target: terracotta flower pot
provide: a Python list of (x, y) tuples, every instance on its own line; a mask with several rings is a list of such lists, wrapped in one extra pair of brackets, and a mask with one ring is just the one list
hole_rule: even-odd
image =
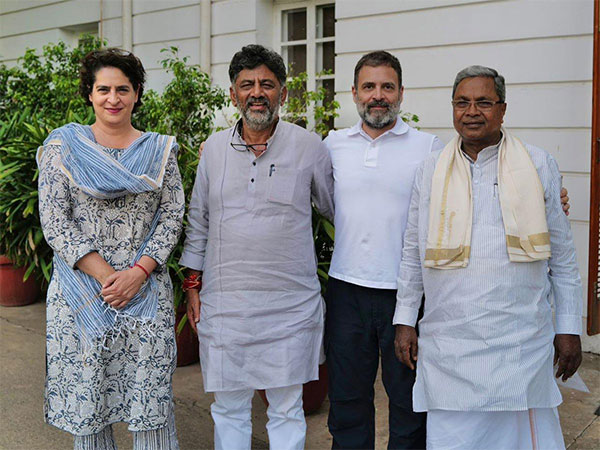
[(27, 268), (16, 268), (9, 259), (4, 256), (0, 256), (0, 305), (5, 306), (24, 306), (36, 302), (40, 296), (40, 286), (33, 274), (23, 283), (23, 278)]
[[(328, 392), (328, 373), (326, 364), (319, 365), (319, 379), (303, 384), (303, 407), (305, 414), (310, 414), (318, 410), (322, 404)], [(264, 390), (258, 390), (259, 394), (266, 406), (268, 406), (268, 401)]]
[[(176, 333), (177, 355), (177, 367), (193, 364), (199, 361), (199, 346), (198, 337), (194, 332), (188, 322), (179, 334)], [(186, 309), (184, 305), (180, 305), (176, 311), (176, 316), (175, 329), (178, 329), (179, 324), (186, 312)]]

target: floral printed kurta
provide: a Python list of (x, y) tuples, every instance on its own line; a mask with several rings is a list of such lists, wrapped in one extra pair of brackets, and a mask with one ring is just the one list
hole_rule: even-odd
[[(130, 431), (143, 431), (165, 427), (172, 404), (171, 379), (176, 363), (172, 285), (165, 264), (179, 237), (184, 209), (184, 195), (174, 150), (170, 154), (161, 190), (107, 200), (96, 199), (85, 194), (64, 175), (60, 168), (60, 145), (46, 145), (41, 158), (39, 185), (40, 217), (45, 237), (51, 247), (73, 268), (77, 261), (91, 251), (96, 251), (116, 270), (126, 269), (148, 233), (157, 208), (161, 210), (161, 219), (144, 253), (159, 263), (156, 271), (160, 292), (155, 331), (148, 333), (136, 326), (110, 342), (107, 349), (83, 354), (78, 332), (72, 312), (61, 294), (61, 282), (55, 270), (49, 286), (47, 298), (47, 368), (45, 400), (45, 416), (48, 423), (76, 435), (94, 434), (109, 424), (121, 421), (128, 422)], [(129, 149), (104, 149), (117, 159)]]

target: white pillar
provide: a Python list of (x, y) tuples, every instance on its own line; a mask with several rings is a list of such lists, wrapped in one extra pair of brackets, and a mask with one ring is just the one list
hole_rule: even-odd
[(122, 47), (123, 49), (131, 52), (133, 50), (132, 19), (133, 16), (132, 11), (132, 0), (122, 0)]
[(200, 7), (200, 33), (199, 37), (200, 41), (200, 53), (199, 57), (201, 69), (210, 75), (211, 73), (211, 39), (212, 35), (211, 26), (211, 0), (201, 0)]

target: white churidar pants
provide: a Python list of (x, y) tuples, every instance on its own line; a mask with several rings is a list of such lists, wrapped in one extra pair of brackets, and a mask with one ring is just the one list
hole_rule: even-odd
[[(268, 422), (266, 426), (268, 434), (270, 450), (303, 450), (306, 436), (306, 424), (302, 404), (302, 385), (294, 385), (286, 387), (266, 389), (266, 394), (269, 405), (267, 409)], [(225, 391), (214, 392), (215, 401), (211, 406), (211, 412), (214, 422), (214, 438), (215, 450), (250, 450), (252, 429), (251, 416), (251, 403), (255, 390)]]
[(525, 411), (474, 412), (435, 410), (429, 410), (427, 416), (427, 441), (426, 446), (428, 450), (482, 450), (565, 450), (557, 408), (536, 408)]

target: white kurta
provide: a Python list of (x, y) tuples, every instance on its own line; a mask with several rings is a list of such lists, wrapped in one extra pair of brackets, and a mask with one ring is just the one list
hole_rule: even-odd
[(238, 132), (232, 128), (215, 134), (207, 140), (199, 165), (189, 212), (186, 242), (180, 265), (204, 271), (201, 295), (201, 318), (198, 325), (202, 371), (205, 391), (223, 391), (272, 388), (300, 384), (318, 378), (318, 363), (323, 331), (323, 308), (316, 268), (316, 260), (311, 225), (311, 197), (323, 214), (331, 218), (333, 214), (333, 184), (330, 159), (318, 136), (292, 124), (280, 120), (264, 154), (257, 159), (250, 151), (237, 151), (229, 144), (242, 142)]
[[(543, 150), (526, 145), (545, 191), (546, 214), (551, 242), (552, 257), (548, 260), (525, 263), (509, 262), (497, 186), (497, 146), (489, 147), (480, 152), (472, 168), (473, 221), (470, 262), (466, 268), (451, 270), (422, 268), (427, 240), (431, 181), (439, 151), (428, 157), (416, 174), (398, 284), (398, 298), (393, 324), (415, 325), (423, 291), (425, 295), (424, 315), (420, 323), (419, 350), (413, 400), (415, 411), (442, 410), (467, 411), (509, 411), (556, 407), (562, 400), (552, 374), (553, 340), (555, 333), (581, 334), (582, 290), (569, 223), (560, 205), (560, 175), (555, 160)], [(552, 290), (555, 298), (556, 331), (553, 322), (550, 295)]]

